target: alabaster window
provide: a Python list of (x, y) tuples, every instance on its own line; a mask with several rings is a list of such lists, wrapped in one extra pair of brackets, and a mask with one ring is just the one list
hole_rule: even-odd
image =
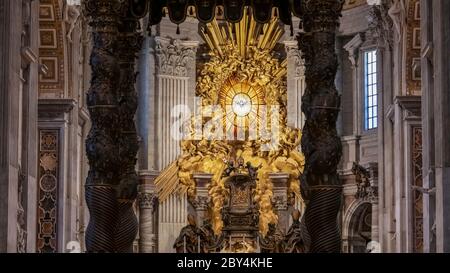
[(364, 126), (365, 130), (371, 130), (377, 128), (378, 106), (377, 97), (378, 93), (377, 88), (377, 54), (376, 50), (371, 50), (364, 52)]

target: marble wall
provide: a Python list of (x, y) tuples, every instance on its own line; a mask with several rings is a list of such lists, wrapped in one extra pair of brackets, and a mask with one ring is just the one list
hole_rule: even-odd
[(37, 148), (37, 77), (39, 69), (38, 61), (37, 26), (38, 2), (26, 1), (6, 0), (0, 2), (0, 62), (3, 64), (0, 69), (0, 201), (0, 252), (34, 252), (36, 248), (36, 200), (37, 158), (36, 154)]
[(450, 11), (450, 2), (443, 0), (429, 1), (421, 0), (421, 26), (422, 30), (421, 43), (422, 105), (423, 123), (423, 186), (421, 190), (423, 191), (424, 243), (424, 252), (450, 252), (450, 141), (448, 130), (450, 123), (450, 111), (448, 106), (450, 102), (449, 90), (450, 86), (450, 59), (450, 19), (448, 15)]

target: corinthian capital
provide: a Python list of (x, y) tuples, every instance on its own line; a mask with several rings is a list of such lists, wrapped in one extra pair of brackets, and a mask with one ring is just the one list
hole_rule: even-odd
[(140, 208), (143, 209), (149, 209), (153, 211), (155, 206), (157, 197), (156, 196), (154, 193), (144, 192), (140, 192), (138, 195), (138, 203)]
[(156, 37), (156, 52), (159, 70), (159, 74), (164, 75), (172, 76), (185, 77), (189, 76), (189, 70), (194, 69), (196, 53), (198, 42), (192, 41), (182, 41), (175, 39), (168, 39), (160, 37)]

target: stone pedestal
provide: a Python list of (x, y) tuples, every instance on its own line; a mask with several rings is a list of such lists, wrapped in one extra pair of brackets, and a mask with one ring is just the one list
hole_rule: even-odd
[(273, 173), (268, 175), (273, 185), (273, 206), (274, 210), (278, 217), (278, 228), (285, 233), (289, 227), (288, 203), (288, 194), (287, 196), (288, 186), (289, 174), (283, 173)]

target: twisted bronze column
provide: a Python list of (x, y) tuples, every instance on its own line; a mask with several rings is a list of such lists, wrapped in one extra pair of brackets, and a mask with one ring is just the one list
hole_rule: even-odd
[(302, 149), (306, 159), (305, 169), (301, 179), (303, 196), (308, 201), (305, 213), (306, 225), (311, 238), (311, 252), (340, 252), (341, 248), (340, 234), (337, 222), (337, 217), (341, 203), (342, 189), (341, 182), (337, 173), (337, 166), (340, 160), (342, 152), (341, 141), (337, 134), (336, 123), (340, 106), (340, 98), (334, 83), (338, 65), (335, 49), (335, 38), (343, 3), (343, 0), (303, 0), (303, 26), (304, 32), (298, 35), (299, 47), (305, 60), (305, 71), (306, 89), (302, 101), (302, 110), (306, 117), (302, 140)]
[(92, 126), (86, 141), (86, 150), (89, 161), (90, 168), (85, 187), (86, 200), (90, 214), (90, 219), (86, 234), (86, 246), (88, 252), (130, 252), (137, 232), (137, 221), (132, 206), (137, 194), (137, 176), (134, 169), (138, 145), (136, 129), (133, 118), (137, 107), (137, 97), (134, 87), (135, 77), (134, 66), (135, 56), (140, 46), (141, 40), (140, 35), (135, 33), (137, 24), (136, 20), (128, 19), (128, 1), (118, 0), (84, 0), (84, 9), (92, 29), (93, 45), (90, 61), (92, 73), (91, 86), (88, 92), (87, 103), (91, 118)]
[(116, 251), (121, 252), (132, 252), (131, 248), (138, 231), (138, 222), (133, 208), (133, 204), (137, 196), (138, 177), (135, 170), (136, 163), (137, 159), (136, 155), (139, 149), (137, 132), (134, 119), (138, 104), (137, 99), (137, 93), (135, 87), (136, 78), (135, 67), (135, 61), (142, 44), (143, 36), (137, 32), (139, 22), (129, 12), (128, 8), (119, 26), (119, 34), (117, 55), (119, 59), (120, 73), (120, 80), (118, 98), (120, 135), (118, 140), (119, 146), (119, 160), (121, 164), (118, 177), (119, 181), (118, 195), (119, 221), (115, 235)]
[(116, 171), (120, 166), (118, 159), (119, 155), (119, 149), (117, 142), (120, 135), (118, 124), (117, 88), (120, 73), (118, 62), (115, 56), (119, 17), (121, 7), (119, 1), (99, 0), (88, 0), (83, 2), (86, 14), (90, 19), (89, 25), (92, 29), (93, 45), (90, 61), (92, 72), (91, 84), (87, 97), (87, 103), (90, 114), (92, 126), (86, 141), (86, 150), (90, 168), (85, 187), (86, 202), (90, 213), (90, 219), (86, 234), (86, 247), (88, 252), (115, 252), (114, 232), (118, 222), (116, 190), (118, 183)]

